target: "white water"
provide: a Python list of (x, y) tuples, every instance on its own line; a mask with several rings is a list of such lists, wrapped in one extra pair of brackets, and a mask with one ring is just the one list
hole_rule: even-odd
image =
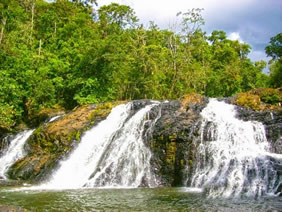
[(212, 197), (220, 196), (227, 197), (252, 196), (260, 196), (264, 194), (271, 194), (278, 187), (281, 180), (273, 167), (270, 157), (281, 162), (282, 160), (282, 155), (270, 153), (270, 148), (266, 138), (264, 128), (261, 123), (252, 121), (241, 121), (235, 117), (236, 113), (234, 106), (212, 99), (211, 100), (201, 114), (203, 118), (201, 129), (201, 141), (198, 147), (195, 164), (196, 168), (192, 177), (191, 186), (201, 188), (208, 188), (208, 195)]
[(150, 187), (156, 185), (155, 179), (151, 172), (149, 163), (151, 155), (150, 151), (144, 144), (142, 138), (145, 123), (153, 123), (154, 121), (147, 118), (149, 111), (159, 103), (154, 103), (143, 108), (130, 117), (131, 107), (131, 103), (115, 107), (107, 118), (92, 129), (86, 132), (82, 138), (79, 145), (66, 160), (61, 161), (59, 169), (54, 173), (49, 181), (33, 189), (75, 189), (85, 187), (137, 187), (141, 185), (145, 179)]
[(25, 156), (24, 145), (26, 141), (29, 137), (32, 134), (33, 130), (27, 130), (17, 134), (7, 147), (7, 148), (3, 150), (3, 153), (1, 157), (0, 158), (0, 177), (3, 177), (5, 180), (6, 178), (5, 173), (13, 163), (22, 158)]
[(48, 122), (52, 122), (60, 118), (62, 116), (60, 115), (56, 116), (55, 116), (51, 118)]

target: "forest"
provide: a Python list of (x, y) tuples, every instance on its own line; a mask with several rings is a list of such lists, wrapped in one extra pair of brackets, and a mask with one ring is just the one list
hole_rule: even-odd
[(201, 14), (202, 9), (196, 9), (180, 12), (176, 15), (181, 19), (181, 26), (172, 26), (167, 29), (160, 29), (154, 22), (150, 22), (149, 27), (140, 24), (132, 8), (114, 3), (101, 7), (97, 7), (96, 1), (60, 0), (49, 2), (42, 0), (1, 0), (0, 6), (0, 127), (2, 131), (10, 131), (22, 122), (29, 123), (43, 110), (51, 108), (63, 108), (70, 110), (80, 105), (121, 100), (146, 99), (177, 99), (188, 93), (196, 93), (210, 97), (225, 97), (256, 88), (281, 88), (282, 65), (281, 54), (282, 32), (270, 39), (269, 45), (265, 48), (266, 54), (272, 58), (269, 65), (270, 72), (264, 74), (263, 70), (268, 64), (264, 61), (252, 62), (248, 56), (251, 49), (250, 45), (227, 39), (226, 32), (215, 30), (209, 35), (201, 29), (205, 22)]

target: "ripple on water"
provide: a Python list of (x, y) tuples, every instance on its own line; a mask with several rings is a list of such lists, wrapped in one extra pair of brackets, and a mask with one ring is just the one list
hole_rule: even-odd
[(166, 211), (232, 211), (236, 212), (243, 211), (278, 211), (281, 206), (281, 201), (279, 198), (275, 197), (266, 198), (258, 200), (247, 200), (217, 199), (209, 199), (205, 198), (203, 193), (196, 189), (190, 188), (157, 188), (151, 189), (147, 188), (131, 189), (88, 189), (53, 191), (14, 191), (10, 188), (0, 189), (0, 205), (12, 205), (21, 207), (33, 211), (159, 211), (157, 210)]

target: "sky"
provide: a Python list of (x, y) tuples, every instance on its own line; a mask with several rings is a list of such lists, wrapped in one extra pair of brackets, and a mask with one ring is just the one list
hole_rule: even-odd
[(149, 21), (154, 21), (161, 29), (167, 29), (173, 24), (177, 22), (176, 14), (179, 12), (185, 12), (189, 9), (196, 8), (203, 8), (202, 16), (205, 20), (205, 25), (201, 28), (209, 34), (214, 30), (222, 30), (226, 32), (229, 39), (236, 40), (247, 43), (253, 48), (249, 56), (252, 61), (257, 61), (262, 59), (268, 61), (270, 58), (266, 56), (264, 49), (268, 44), (271, 38), (282, 31), (282, 0), (97, 0), (98, 6), (106, 5), (112, 2), (128, 5), (135, 11), (140, 23), (141, 23), (145, 26), (149, 26)]

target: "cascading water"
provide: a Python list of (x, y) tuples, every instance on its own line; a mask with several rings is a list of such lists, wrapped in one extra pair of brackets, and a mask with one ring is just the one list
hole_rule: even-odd
[(241, 121), (235, 117), (236, 113), (234, 106), (218, 101), (215, 99), (210, 99), (210, 101), (205, 109), (200, 113), (203, 118), (201, 128), (201, 139), (200, 143), (194, 143), (197, 147), (197, 152), (195, 153), (194, 170), (191, 181), (190, 187), (205, 188), (209, 197), (215, 197), (219, 196), (226, 197), (258, 197), (267, 194), (274, 194), (277, 190), (282, 181), (281, 177), (275, 168), (275, 163), (282, 163), (282, 155), (278, 154), (270, 153), (270, 147), (265, 135), (264, 127), (261, 123), (253, 121)]
[(153, 174), (151, 172), (149, 163), (151, 155), (150, 151), (144, 144), (142, 137), (144, 130), (144, 126), (156, 121), (148, 119), (148, 115), (151, 109), (160, 103), (155, 102), (149, 104), (132, 115), (132, 103), (116, 106), (107, 118), (92, 129), (86, 132), (82, 138), (78, 146), (65, 161), (61, 161), (59, 169), (54, 173), (49, 181), (36, 188), (39, 189), (72, 189), (86, 187), (138, 187), (145, 183), (150, 186), (154, 186), (157, 184)]
[(0, 177), (6, 179), (5, 172), (8, 170), (11, 165), (19, 159), (25, 156), (24, 145), (26, 141), (29, 137), (32, 134), (33, 130), (25, 130), (25, 131), (18, 133), (10, 143), (3, 151), (2, 155), (0, 158)]
[(51, 118), (48, 122), (53, 122), (60, 118), (62, 116), (60, 115), (56, 116), (55, 116)]

